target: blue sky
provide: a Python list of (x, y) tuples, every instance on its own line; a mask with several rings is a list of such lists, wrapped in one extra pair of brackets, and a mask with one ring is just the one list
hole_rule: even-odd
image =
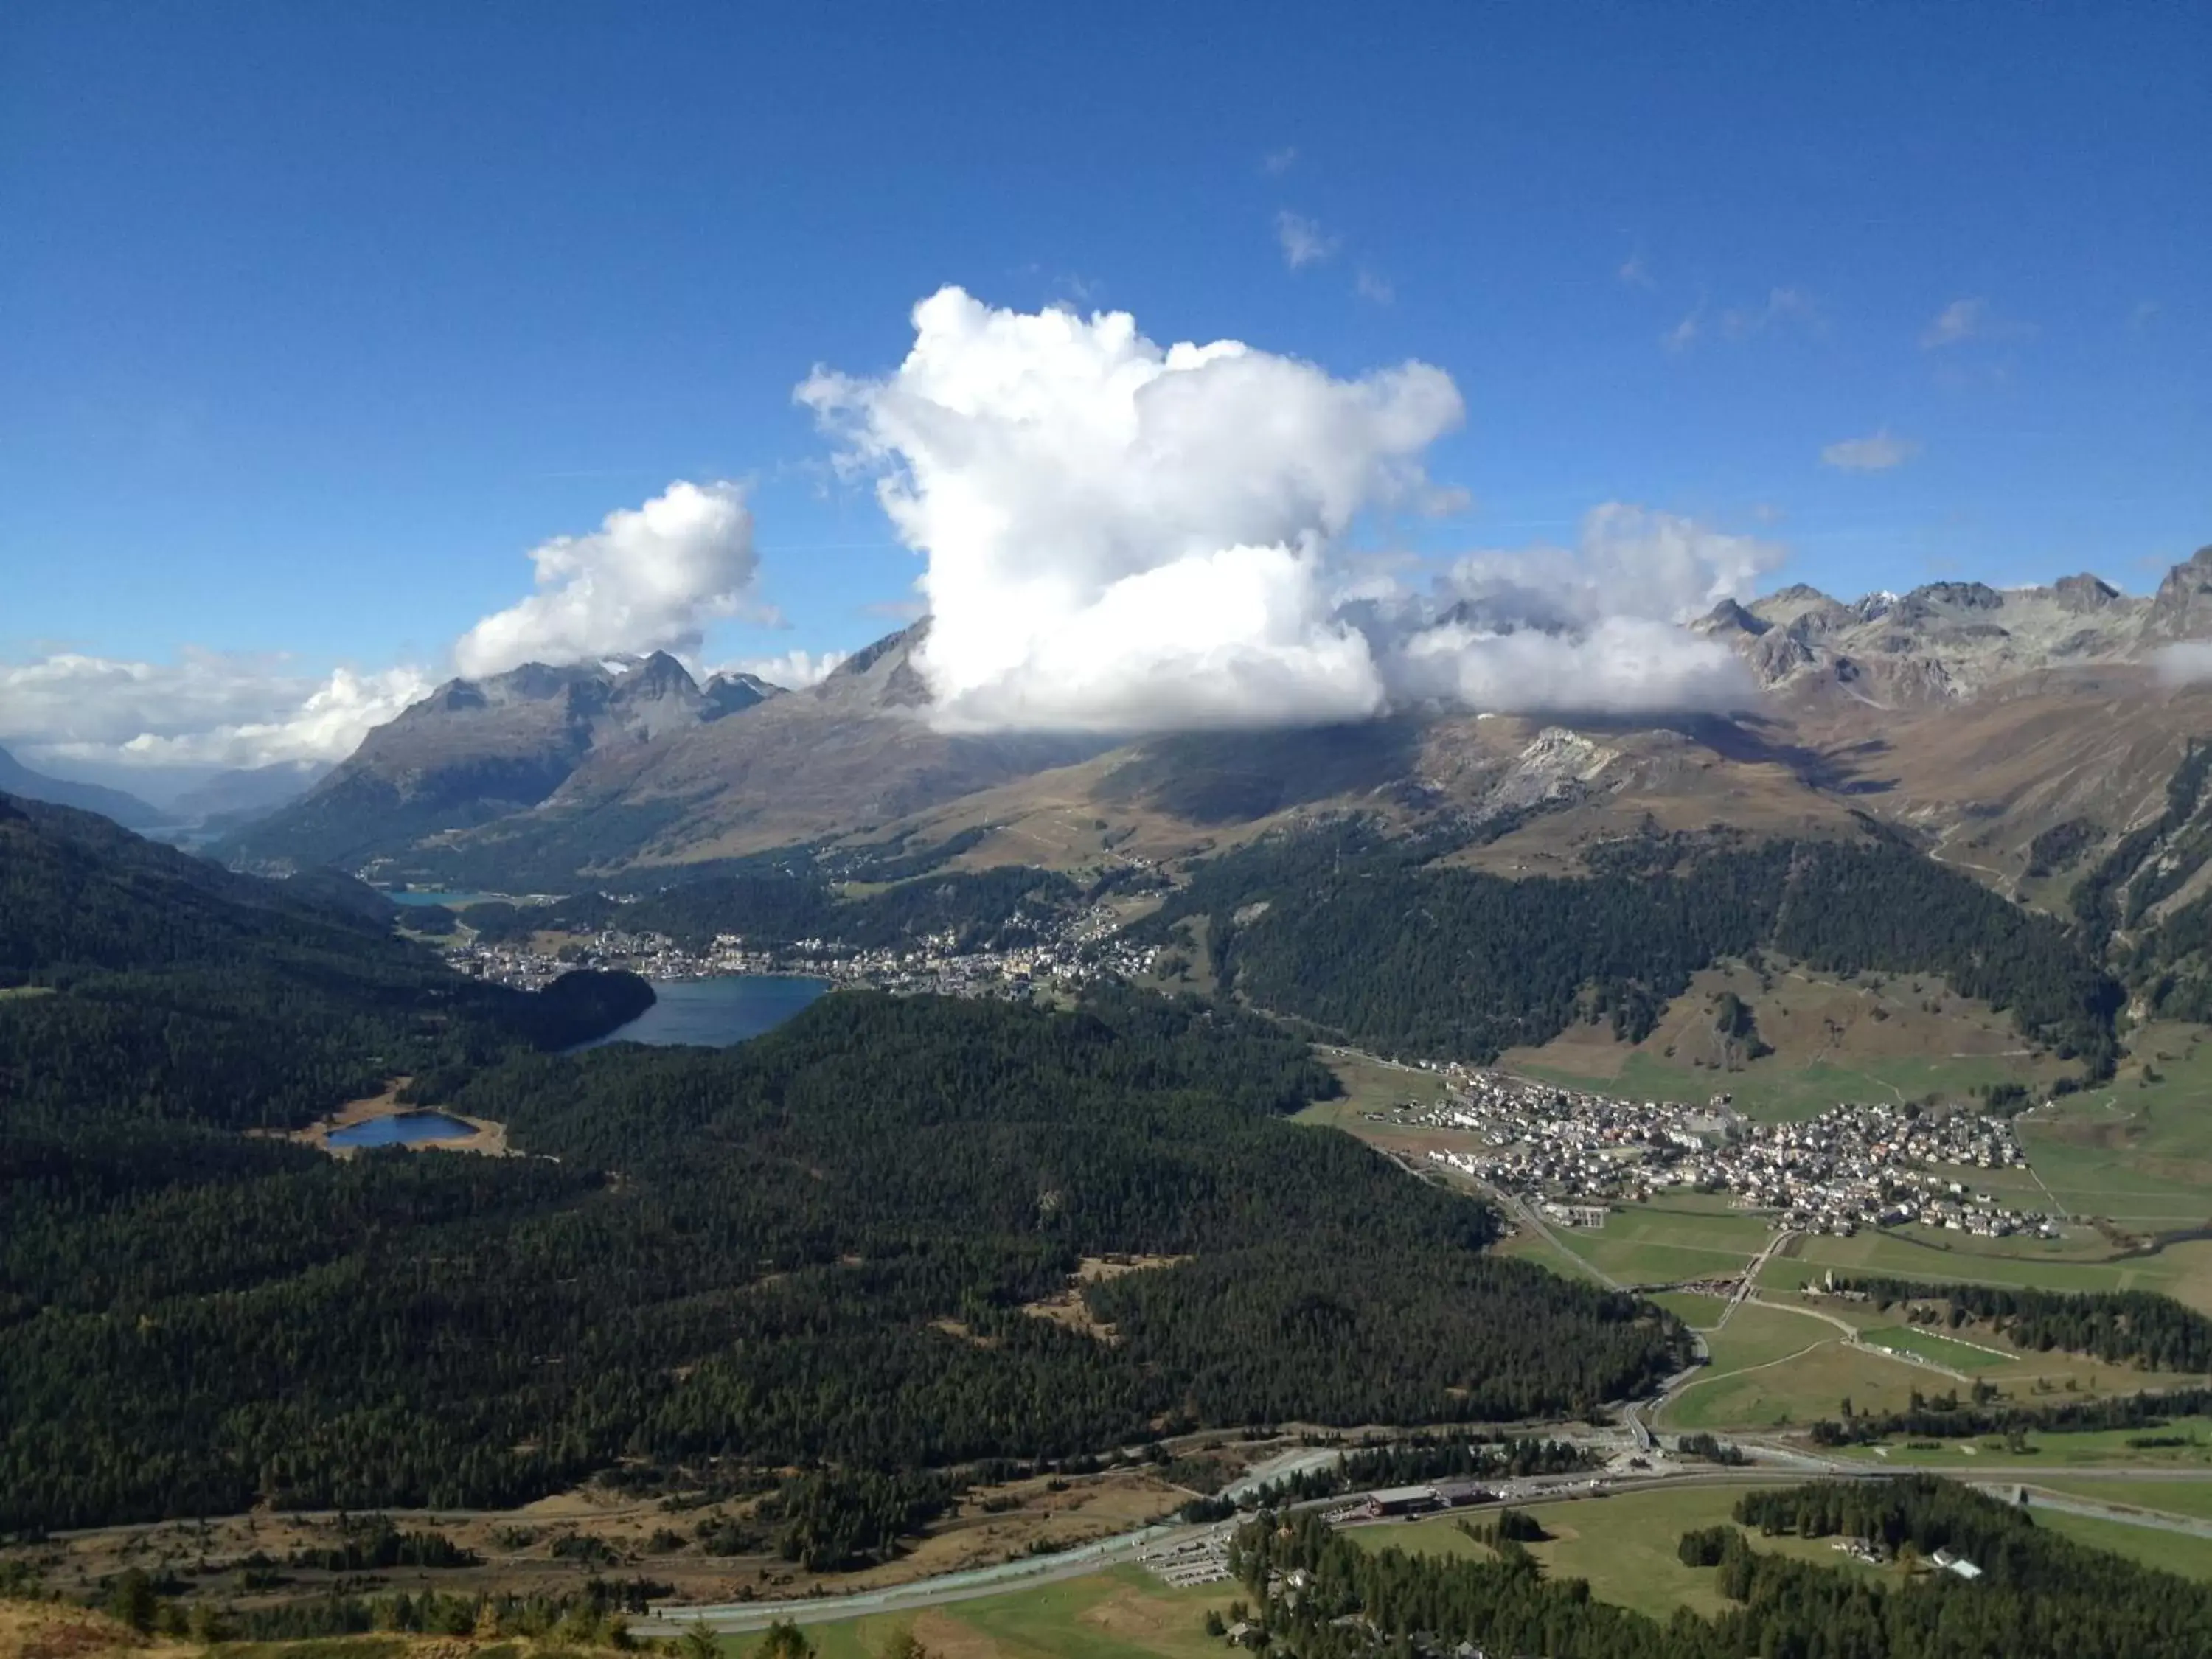
[[(1473, 501), (1447, 519), (1365, 514), (1353, 539), (1436, 554), (1570, 539), (1591, 506), (1629, 501), (1787, 545), (1788, 562), (1762, 576), (1852, 592), (1946, 577), (2029, 581), (2087, 567), (2139, 589), (2212, 532), (2212, 153), (2202, 109), (2212, 15), (2203, 6), (1263, 6), (105, 5), (18, 1), (0, 19), (0, 662), (58, 651), (167, 663), (179, 649), (289, 654), (301, 671), (441, 660), (457, 635), (530, 589), (529, 550), (686, 479), (748, 482), (760, 568), (750, 615), (712, 624), (708, 659), (852, 647), (880, 633), (921, 568), (792, 393), (815, 365), (880, 376), (908, 350), (915, 302), (949, 283), (996, 307), (1127, 309), (1156, 341), (1233, 337), (1347, 377), (1417, 357), (1452, 377), (1467, 418), (1426, 449), (1427, 474)], [(1822, 451), (1881, 434), (1898, 465), (1844, 469)], [(1288, 260), (1283, 215), (1299, 216), (1322, 257)]]

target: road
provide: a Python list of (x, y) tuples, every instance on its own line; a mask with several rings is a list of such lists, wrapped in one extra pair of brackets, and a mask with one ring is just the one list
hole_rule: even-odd
[(854, 1595), (789, 1601), (660, 1607), (629, 1626), (633, 1636), (670, 1638), (696, 1624), (720, 1633), (756, 1632), (780, 1620), (805, 1625), (885, 1613), (915, 1611), (1091, 1574), (1132, 1559), (1147, 1545), (1176, 1542), (1204, 1535), (1210, 1527), (1162, 1524), (1100, 1540), (1073, 1549)]
[[(697, 1624), (720, 1634), (757, 1632), (780, 1620), (805, 1625), (887, 1613), (908, 1613), (1085, 1576), (1139, 1559), (1147, 1547), (1169, 1547), (1237, 1524), (1232, 1522), (1198, 1526), (1158, 1525), (1061, 1553), (854, 1595), (796, 1601), (659, 1607), (629, 1626), (635, 1636), (668, 1638)], [(2056, 1478), (2114, 1478), (2112, 1466), (1976, 1469), (1969, 1485), (2008, 1498), (2011, 1490), (2027, 1486), (2031, 1506), (2061, 1510), (2212, 1540), (2212, 1522), (2108, 1504), (2043, 1489), (2035, 1483)], [(1701, 1469), (1613, 1478), (1606, 1495), (1689, 1487), (1772, 1486), (1782, 1476), (1772, 1468)], [(1884, 1480), (1927, 1472), (1917, 1468), (1870, 1467), (1791, 1451), (1785, 1457), (1808, 1474)], [(2133, 1469), (2125, 1472), (2127, 1480), (2204, 1480), (2201, 1471)], [(1401, 1522), (1380, 1520), (1365, 1527), (1389, 1527)]]
[(1767, 1263), (1791, 1240), (1800, 1235), (1787, 1229), (1776, 1232), (1746, 1267), (1735, 1291), (1716, 1324), (1715, 1329), (1724, 1328), (1738, 1307), (1747, 1299), (1756, 1301), (1759, 1276)]

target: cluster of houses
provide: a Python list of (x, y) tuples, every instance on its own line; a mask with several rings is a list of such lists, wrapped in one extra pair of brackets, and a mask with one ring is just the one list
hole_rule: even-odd
[(2058, 1231), (2050, 1214), (2014, 1206), (1977, 1188), (1977, 1173), (2025, 1166), (2026, 1158), (2008, 1120), (1974, 1111), (1938, 1112), (1890, 1104), (1838, 1104), (1803, 1122), (1765, 1125), (1745, 1121), (1721, 1095), (1703, 1109), (1648, 1100), (1638, 1102), (1455, 1067), (1443, 1104), (1401, 1109), (1401, 1117), (1431, 1127), (1465, 1131), (1481, 1143), (1474, 1150), (1435, 1150), (1431, 1157), (1504, 1192), (1536, 1202), (1564, 1225), (1601, 1225), (1607, 1204), (1645, 1200), (1670, 1188), (1732, 1194), (1741, 1206), (1772, 1212), (1778, 1229), (1850, 1234), (1859, 1228), (1914, 1223), (1990, 1237)]
[(1153, 966), (1154, 950), (1082, 931), (1082, 920), (1052, 929), (1040, 918), (1037, 943), (1000, 951), (962, 951), (953, 931), (915, 938), (896, 947), (860, 949), (828, 939), (803, 939), (787, 947), (766, 948), (733, 934), (720, 934), (705, 951), (690, 951), (662, 934), (609, 928), (580, 937), (551, 951), (529, 942), (500, 943), (473, 939), (450, 946), (443, 953), (450, 964), (477, 978), (535, 990), (574, 967), (623, 969), (660, 982), (739, 975), (805, 975), (842, 985), (971, 997), (1020, 997), (1040, 987), (1072, 986), (1145, 974)]

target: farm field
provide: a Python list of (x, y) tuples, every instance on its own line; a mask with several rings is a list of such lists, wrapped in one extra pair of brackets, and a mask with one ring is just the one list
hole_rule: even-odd
[(1732, 1364), (1719, 1345), (1752, 1310), (1747, 1308), (1712, 1342), (1717, 1351), (1714, 1366), (1671, 1399), (1655, 1425), (1669, 1432), (1735, 1429), (1799, 1429), (1823, 1417), (1836, 1417), (1845, 1397), (1859, 1410), (1905, 1408), (1915, 1389), (1924, 1391), (1939, 1377), (1923, 1369), (1847, 1345), (1832, 1328), (1806, 1319), (1800, 1346), (1771, 1359)]
[(1601, 1229), (1553, 1229), (1565, 1249), (1625, 1284), (1664, 1284), (1739, 1273), (1766, 1243), (1771, 1234), (1765, 1217), (1729, 1208), (1725, 1200), (1686, 1194), (1659, 1202), (1617, 1207)]
[[(1589, 1583), (1592, 1595), (1664, 1620), (1680, 1605), (1709, 1615), (1729, 1606), (1713, 1587), (1713, 1571), (1685, 1566), (1675, 1554), (1681, 1533), (1730, 1520), (1735, 1503), (1747, 1486), (1678, 1487), (1527, 1506), (1553, 1538), (1528, 1547), (1553, 1579), (1583, 1578)], [(1490, 1552), (1461, 1533), (1452, 1520), (1432, 1519), (1364, 1528), (1347, 1534), (1372, 1550), (1395, 1547), (1409, 1553), (1484, 1557)], [(1830, 1566), (1845, 1559), (1824, 1540), (1752, 1535), (1755, 1547)]]
[[(1243, 1593), (1233, 1583), (1180, 1590), (1166, 1586), (1140, 1567), (1130, 1567), (926, 1610), (808, 1626), (805, 1632), (823, 1659), (875, 1659), (895, 1632), (908, 1628), (929, 1651), (968, 1659), (1218, 1659), (1223, 1645), (1205, 1634), (1203, 1619), (1208, 1607), (1222, 1607)], [(733, 1659), (746, 1659), (763, 1646), (763, 1634), (722, 1637), (721, 1650)]]
[(1863, 1231), (1847, 1238), (1825, 1235), (1805, 1237), (1768, 1262), (1760, 1277), (1763, 1289), (1788, 1291), (1819, 1280), (1830, 1267), (1841, 1273), (1891, 1276), (1929, 1281), (1973, 1282), (2064, 1291), (2147, 1290), (2163, 1293), (2203, 1310), (2212, 1311), (2212, 1241), (2191, 1239), (2148, 1254), (2120, 1255), (2097, 1236), (2078, 1231), (2055, 1242), (2021, 1237), (1993, 1241), (1911, 1229), (1878, 1232)]
[[(1939, 1443), (1923, 1448), (1896, 1443), (1879, 1449), (1863, 1447), (1845, 1449), (1841, 1455), (1889, 1466), (1925, 1468), (1970, 1476), (1977, 1463), (2001, 1462), (2010, 1468), (2033, 1462), (2066, 1468), (2114, 1465), (2116, 1479), (2129, 1467), (2203, 1470), (2212, 1475), (2212, 1418), (2184, 1418), (2153, 1432), (2137, 1429), (2058, 1433), (2030, 1432), (2025, 1454), (2008, 1449), (2002, 1437), (1990, 1437)], [(2148, 1433), (2183, 1437), (2191, 1443), (2180, 1447), (2130, 1447), (2127, 1442)]]
[(1435, 1073), (1389, 1064), (1347, 1049), (1323, 1048), (1316, 1055), (1343, 1085), (1345, 1094), (1338, 1099), (1316, 1103), (1300, 1117), (1334, 1122), (1365, 1111), (1384, 1110), (1412, 1102), (1427, 1105), (1444, 1098), (1443, 1081)]
[(2090, 1547), (2123, 1555), (2146, 1566), (2200, 1580), (2212, 1579), (2212, 1540), (2185, 1534), (2045, 1509), (2036, 1515), (2037, 1524)]
[(1917, 1328), (1893, 1325), (1863, 1331), (1860, 1340), (1875, 1346), (1913, 1353), (1954, 1370), (1973, 1373), (2018, 1364), (2018, 1357)]
[(2050, 1489), (2100, 1502), (2140, 1508), (2212, 1522), (2212, 1469), (2203, 1480), (2142, 1480), (2062, 1477), (2036, 1483)]
[(1601, 1277), (1588, 1262), (1562, 1245), (1555, 1245), (1542, 1236), (1523, 1229), (1502, 1240), (1496, 1248), (1501, 1255), (1531, 1261), (1553, 1272), (1601, 1284)]
[(1719, 1319), (1725, 1306), (1722, 1298), (1695, 1292), (1662, 1291), (1651, 1296), (1650, 1300), (1674, 1313), (1694, 1329), (1710, 1330)]

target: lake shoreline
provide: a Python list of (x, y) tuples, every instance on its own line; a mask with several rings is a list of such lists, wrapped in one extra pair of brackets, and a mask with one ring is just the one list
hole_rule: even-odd
[(469, 1127), (468, 1135), (410, 1142), (392, 1143), (409, 1151), (447, 1151), (495, 1157), (520, 1156), (508, 1145), (506, 1125), (474, 1117), (443, 1107), (428, 1108), (402, 1104), (397, 1097), (413, 1079), (402, 1076), (392, 1080), (380, 1094), (352, 1102), (304, 1129), (278, 1134), (278, 1138), (312, 1146), (335, 1158), (350, 1158), (363, 1151), (381, 1149), (330, 1144), (331, 1134), (385, 1117), (428, 1110)]
[(656, 999), (653, 1005), (620, 1028), (563, 1051), (571, 1055), (618, 1043), (633, 1042), (651, 1046), (730, 1047), (768, 1033), (833, 990), (832, 981), (817, 975), (782, 972), (745, 972), (650, 981)]

